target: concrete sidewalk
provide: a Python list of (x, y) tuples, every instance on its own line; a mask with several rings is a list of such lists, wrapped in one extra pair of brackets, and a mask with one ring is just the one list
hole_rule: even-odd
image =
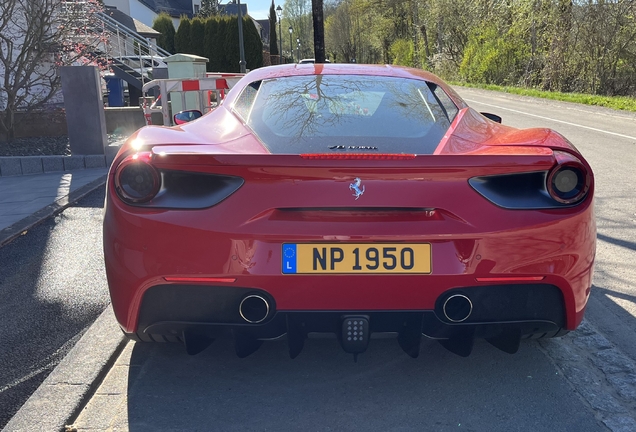
[(9, 177), (0, 176), (0, 246), (12, 240), (23, 232), (52, 215), (62, 210), (74, 202), (96, 189), (104, 186), (108, 168), (95, 168), (93, 169), (86, 169)]

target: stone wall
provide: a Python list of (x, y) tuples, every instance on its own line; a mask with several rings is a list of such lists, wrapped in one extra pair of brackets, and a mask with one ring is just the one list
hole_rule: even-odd
[[(15, 138), (49, 136), (62, 136), (67, 135), (67, 129), (65, 111), (61, 108), (57, 109), (53, 109), (27, 115), (23, 113), (15, 113), (16, 122), (19, 122), (15, 130)], [(6, 141), (6, 136), (0, 133), (0, 141)]]
[[(17, 113), (15, 116), (21, 119), (15, 132), (16, 138), (31, 137), (46, 137), (63, 136), (68, 134), (65, 113), (64, 109), (55, 109), (33, 114), (25, 118), (25, 114)], [(139, 107), (106, 107), (105, 112), (107, 132), (109, 134), (116, 132), (126, 136), (132, 133), (145, 125), (142, 109)], [(163, 125), (163, 119), (160, 113), (153, 113), (152, 119), (154, 124)], [(5, 141), (6, 137), (0, 134), (0, 141)]]

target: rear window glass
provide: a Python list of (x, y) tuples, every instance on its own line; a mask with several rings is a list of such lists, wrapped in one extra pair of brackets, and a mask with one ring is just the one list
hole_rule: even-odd
[(452, 122), (459, 110), (454, 104), (451, 99), (442, 88), (434, 84), (430, 84), (430, 87), (437, 98), (441, 105), (444, 109), (448, 118)]
[(431, 154), (450, 125), (446, 110), (432, 92), (425, 81), (398, 78), (342, 75), (313, 75), (309, 76), (279, 78), (263, 81), (258, 88), (246, 88), (249, 97), (240, 96), (234, 108), (273, 153), (283, 153), (330, 152), (335, 151)]

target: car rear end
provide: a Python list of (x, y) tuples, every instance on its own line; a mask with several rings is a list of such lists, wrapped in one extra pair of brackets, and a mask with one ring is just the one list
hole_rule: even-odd
[[(447, 348), (467, 356), (475, 337), (482, 337), (508, 352), (515, 352), (521, 336), (552, 334), (576, 327), (582, 319), (591, 283), (595, 242), (592, 172), (584, 161), (553, 136), (554, 146), (515, 145), (484, 148), (471, 154), (437, 154), (441, 145), (457, 144), (452, 133), (466, 110), (448, 115), (452, 107), (438, 103), (436, 112), (426, 107), (432, 118), (447, 120), (413, 131), (412, 125), (396, 125), (394, 136), (365, 135), (329, 121), (329, 113), (368, 120), (382, 108), (374, 92), (362, 107), (359, 93), (330, 101), (324, 113), (315, 102), (325, 95), (309, 90), (300, 101), (309, 116), (308, 127), (317, 128), (309, 138), (295, 133), (301, 126), (286, 123), (285, 112), (244, 119), (269, 154), (219, 154), (213, 145), (149, 145), (121, 153), (110, 171), (104, 227), (104, 243), (107, 274), (115, 313), (125, 332), (143, 339), (182, 339), (191, 353), (228, 330), (234, 334), (238, 355), (248, 355), (264, 340), (287, 334), (292, 356), (298, 355), (308, 334), (335, 333), (347, 352), (363, 352), (372, 333), (392, 332), (409, 355), (417, 355), (421, 334), (442, 340)], [(254, 115), (254, 107), (239, 104), (234, 105), (236, 117)], [(408, 98), (397, 101), (410, 110)], [(424, 97), (432, 98), (434, 87)], [(284, 151), (296, 147), (297, 154)]]

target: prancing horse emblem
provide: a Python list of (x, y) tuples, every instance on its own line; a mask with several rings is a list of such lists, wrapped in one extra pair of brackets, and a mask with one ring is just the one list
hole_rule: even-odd
[(359, 197), (362, 196), (365, 191), (365, 186), (362, 186), (362, 188), (360, 188), (361, 184), (361, 179), (359, 178), (355, 178), (353, 183), (349, 184), (349, 189), (354, 191), (353, 196), (357, 197), (354, 199), (358, 200)]

